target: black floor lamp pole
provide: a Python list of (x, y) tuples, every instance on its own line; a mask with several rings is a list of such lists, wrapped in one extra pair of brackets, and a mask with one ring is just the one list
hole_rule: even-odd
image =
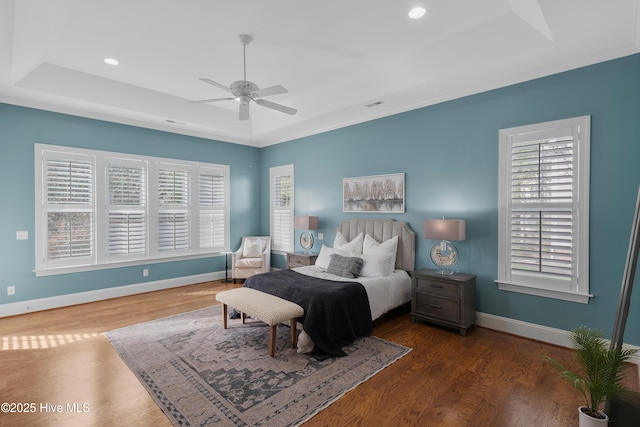
[(224, 283), (230, 283), (230, 281), (228, 278), (228, 256), (230, 252), (225, 252), (225, 279), (221, 282)]

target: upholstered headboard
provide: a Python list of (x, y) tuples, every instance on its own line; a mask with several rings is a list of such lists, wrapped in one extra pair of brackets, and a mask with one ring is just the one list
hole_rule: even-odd
[(398, 239), (397, 255), (395, 268), (410, 271), (414, 270), (415, 266), (415, 234), (405, 222), (398, 222), (388, 219), (352, 219), (341, 222), (337, 230), (349, 241), (356, 237), (361, 233), (368, 234), (379, 242), (382, 242), (392, 238), (397, 235)]

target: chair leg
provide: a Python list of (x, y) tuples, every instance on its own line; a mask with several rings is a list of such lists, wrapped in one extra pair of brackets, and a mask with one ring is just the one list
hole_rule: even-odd
[(278, 324), (270, 326), (269, 351), (269, 355), (270, 357), (274, 357), (274, 352), (277, 333), (277, 325)]
[(222, 306), (223, 327), (223, 329), (227, 329), (227, 305), (223, 303)]
[(296, 320), (295, 318), (290, 320), (290, 335), (291, 339), (292, 349), (295, 349), (297, 345), (297, 318)]

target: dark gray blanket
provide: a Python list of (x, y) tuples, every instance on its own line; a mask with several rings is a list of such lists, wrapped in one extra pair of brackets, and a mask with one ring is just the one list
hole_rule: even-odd
[(245, 281), (243, 286), (259, 290), (293, 302), (301, 306), (305, 312), (302, 321), (304, 328), (315, 344), (314, 352), (322, 352), (332, 356), (346, 356), (345, 352), (341, 350), (342, 346), (352, 343), (358, 337), (369, 335), (373, 328), (369, 303), (365, 288), (360, 283), (343, 281), (331, 281), (306, 275), (290, 270), (280, 270), (252, 276)]

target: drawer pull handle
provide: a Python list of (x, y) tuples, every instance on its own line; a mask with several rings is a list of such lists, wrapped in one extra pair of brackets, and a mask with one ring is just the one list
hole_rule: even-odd
[(430, 304), (431, 307), (439, 309), (442, 309), (442, 306), (440, 305), (434, 304)]
[(442, 289), (443, 287), (443, 285), (438, 285), (432, 284), (431, 287), (433, 288)]

